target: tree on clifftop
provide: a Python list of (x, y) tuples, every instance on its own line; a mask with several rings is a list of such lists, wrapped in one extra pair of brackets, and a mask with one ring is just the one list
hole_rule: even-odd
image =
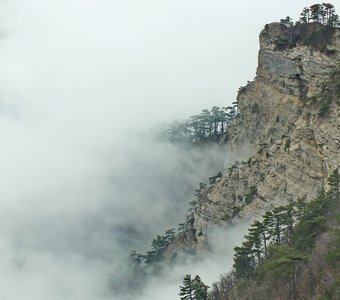
[(339, 22), (339, 18), (337, 14), (335, 14), (335, 9), (333, 5), (329, 3), (324, 3), (320, 4), (315, 4), (309, 7), (305, 7), (303, 10), (299, 21), (302, 23), (318, 22), (324, 25), (328, 25), (334, 27), (339, 27), (340, 23)]

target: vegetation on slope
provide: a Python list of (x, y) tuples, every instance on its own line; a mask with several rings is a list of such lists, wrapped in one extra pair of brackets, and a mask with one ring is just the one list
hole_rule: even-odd
[(240, 247), (235, 247), (234, 262), (232, 271), (222, 276), (220, 282), (214, 284), (209, 294), (209, 299), (213, 300), (228, 299), (315, 299), (339, 299), (340, 292), (340, 175), (337, 168), (328, 179), (330, 189), (327, 193), (323, 191), (308, 204), (304, 198), (300, 198), (286, 206), (277, 207), (272, 211), (265, 214), (262, 221), (256, 221), (252, 224), (248, 234)]
[(338, 61), (336, 65), (330, 70), (329, 78), (324, 82), (322, 84), (322, 88), (320, 94), (316, 96), (309, 100), (312, 105), (317, 105), (318, 107), (320, 117), (324, 117), (328, 115), (332, 102), (337, 102), (335, 103), (340, 104), (340, 62)]
[[(173, 143), (193, 145), (194, 144), (201, 144), (207, 141), (217, 142), (219, 137), (223, 135), (228, 127), (239, 115), (237, 102), (233, 102), (232, 106), (222, 107), (214, 106), (209, 110), (205, 109), (198, 115), (191, 116), (188, 120), (179, 121), (177, 120), (164, 126), (160, 133), (161, 139)], [(195, 199), (190, 202), (188, 212), (183, 223), (178, 224), (178, 232), (173, 228), (166, 230), (165, 235), (158, 235), (152, 240), (150, 250), (145, 253), (140, 253), (135, 250), (131, 250), (128, 260), (130, 267), (137, 274), (145, 274), (147, 269), (152, 269), (157, 272), (158, 267), (156, 265), (162, 262), (164, 250), (170, 245), (173, 240), (191, 228), (194, 221), (194, 211), (197, 204), (204, 196), (204, 190), (207, 184), (203, 183), (199, 183), (199, 188), (195, 190)], [(208, 178), (209, 182), (212, 185), (219, 181), (223, 175), (221, 171), (215, 175)]]
[(193, 144), (205, 141), (216, 141), (218, 137), (224, 134), (227, 128), (238, 115), (238, 103), (233, 101), (232, 106), (224, 107), (213, 106), (210, 110), (204, 108), (200, 114), (191, 116), (189, 119), (180, 121), (176, 120), (169, 124), (164, 125), (160, 135), (162, 139), (174, 143), (189, 144)]

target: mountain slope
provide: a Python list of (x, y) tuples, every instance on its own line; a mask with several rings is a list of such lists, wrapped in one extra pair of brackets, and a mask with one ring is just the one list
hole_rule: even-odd
[(303, 198), (284, 206), (279, 207), (265, 214), (262, 222), (255, 221), (249, 230), (242, 245), (235, 248), (233, 271), (221, 276), (220, 282), (212, 284), (209, 300), (233, 299), (242, 300), (250, 299), (254, 300), (271, 299), (283, 300), (300, 299), (315, 299), (324, 300), (339, 299), (340, 293), (339, 261), (340, 255), (340, 220), (339, 216), (340, 202), (340, 176), (337, 168), (328, 180), (331, 187), (330, 191), (326, 193), (322, 191), (308, 203)]
[[(205, 189), (205, 197), (202, 197), (195, 211), (195, 219), (194, 228), (203, 234), (197, 241), (207, 238), (206, 233), (212, 223), (235, 222), (238, 216), (244, 218), (252, 218), (277, 205), (285, 204), (294, 198), (306, 195), (310, 200), (320, 189), (328, 187), (325, 180), (340, 163), (340, 103), (339, 83), (340, 33), (338, 29), (333, 32), (322, 53), (310, 44), (297, 44), (291, 48), (279, 50), (277, 44), (286, 28), (277, 22), (266, 26), (260, 35), (260, 43), (259, 60), (256, 79), (240, 90), (238, 96), (240, 116), (229, 129), (227, 135), (227, 144), (234, 151), (240, 152), (247, 145), (250, 156), (246, 162), (237, 163), (227, 171), (219, 182)], [(317, 32), (324, 28), (313, 24), (305, 24), (310, 32)]]
[(189, 224), (186, 231), (182, 233), (168, 246), (163, 255), (166, 261), (171, 261), (178, 252), (198, 252), (209, 249), (210, 230), (216, 226), (227, 223), (236, 223), (240, 220), (260, 218), (263, 213), (279, 205), (283, 205), (296, 198), (306, 195), (309, 200), (323, 188), (327, 190), (327, 179), (331, 173), (340, 163), (340, 30), (316, 23), (300, 24), (290, 27), (277, 23), (272, 23), (265, 26), (260, 35), (260, 49), (258, 58), (257, 77), (239, 90), (238, 99), (239, 115), (229, 127), (223, 141), (230, 151), (246, 158), (244, 162), (237, 162), (224, 171), (222, 178), (209, 186), (201, 185), (194, 210), (193, 225)]

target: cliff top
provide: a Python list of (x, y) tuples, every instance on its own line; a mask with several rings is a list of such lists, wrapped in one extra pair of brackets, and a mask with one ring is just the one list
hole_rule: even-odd
[(334, 55), (334, 47), (330, 47), (336, 43), (340, 34), (340, 28), (322, 24), (318, 22), (310, 23), (297, 23), (291, 26), (276, 22), (269, 24), (267, 24), (260, 34), (260, 49), (267, 48), (277, 51), (295, 48), (300, 45), (303, 46), (308, 46), (315, 50), (322, 52), (328, 55)]

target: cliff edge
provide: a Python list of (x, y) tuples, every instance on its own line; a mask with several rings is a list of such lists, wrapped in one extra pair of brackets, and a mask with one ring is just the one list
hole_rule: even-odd
[[(236, 223), (242, 219), (254, 219), (276, 206), (286, 204), (295, 197), (302, 197), (306, 195), (309, 200), (323, 188), (327, 190), (327, 183), (323, 178), (328, 178), (332, 171), (340, 165), (340, 30), (317, 23), (300, 24), (290, 27), (276, 22), (265, 26), (260, 35), (260, 46), (256, 79), (240, 89), (237, 98), (239, 110), (239, 115), (229, 128), (225, 138), (226, 145), (231, 151), (241, 153), (246, 146), (248, 155), (246, 161), (236, 162), (223, 172), (222, 178), (209, 186), (202, 186), (198, 194), (197, 204), (194, 210), (194, 221), (189, 241), (184, 242), (192, 250), (206, 249), (209, 242), (209, 232), (214, 226), (229, 223)], [(165, 251), (165, 257), (170, 259), (178, 249), (177, 245), (183, 245), (183, 241), (176, 239), (171, 247)], [(184, 235), (179, 235), (182, 240)]]

